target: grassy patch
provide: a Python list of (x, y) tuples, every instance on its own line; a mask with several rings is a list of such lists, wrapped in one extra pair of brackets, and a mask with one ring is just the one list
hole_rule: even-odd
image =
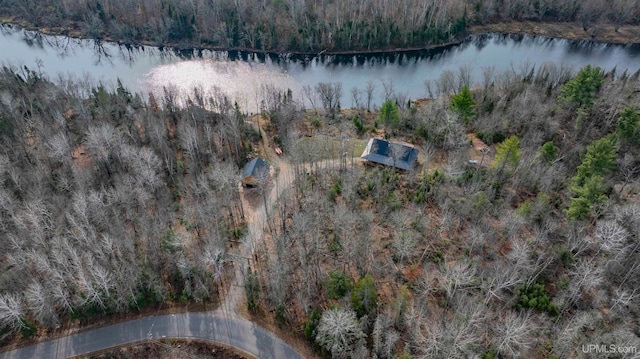
[(358, 157), (361, 156), (367, 146), (368, 140), (364, 140), (354, 139), (355, 140), (351, 140), (353, 152), (352, 153), (354, 157)]
[[(296, 151), (305, 158), (311, 158), (315, 160), (338, 159), (342, 154), (341, 148), (343, 148), (338, 140), (312, 137), (313, 138), (304, 138), (299, 141), (296, 148)], [(350, 139), (346, 145), (348, 153), (353, 157), (357, 157), (361, 156), (367, 144), (367, 140), (354, 139)]]

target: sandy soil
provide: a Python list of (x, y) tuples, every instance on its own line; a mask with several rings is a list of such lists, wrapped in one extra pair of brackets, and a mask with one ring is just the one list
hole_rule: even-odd
[(469, 150), (469, 160), (475, 160), (479, 166), (488, 167), (490, 163), (492, 163), (495, 158), (495, 149), (487, 145), (474, 134), (470, 133), (466, 135), (472, 142), (472, 146)]

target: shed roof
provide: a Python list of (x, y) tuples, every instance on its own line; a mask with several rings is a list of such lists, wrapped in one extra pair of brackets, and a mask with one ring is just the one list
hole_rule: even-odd
[(368, 143), (361, 157), (369, 161), (406, 170), (411, 170), (415, 164), (419, 151), (415, 148), (403, 144), (391, 142), (385, 140), (372, 138)]
[(258, 177), (262, 175), (269, 170), (269, 166), (267, 162), (258, 157), (256, 157), (246, 164), (243, 171), (243, 179), (250, 177)]

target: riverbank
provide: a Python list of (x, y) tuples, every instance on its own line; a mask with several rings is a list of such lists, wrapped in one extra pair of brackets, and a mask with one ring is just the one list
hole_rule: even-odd
[[(107, 35), (97, 39), (104, 42), (110, 42), (128, 46), (149, 46), (163, 48), (173, 48), (177, 50), (200, 50), (223, 51), (232, 51), (254, 53), (279, 56), (280, 55), (308, 56), (329, 55), (371, 55), (384, 54), (398, 52), (409, 52), (436, 49), (456, 45), (464, 41), (465, 36), (454, 40), (422, 47), (386, 48), (378, 49), (356, 50), (339, 50), (335, 51), (324, 49), (313, 51), (286, 51), (268, 50), (246, 47), (225, 47), (199, 43), (191, 43), (183, 41), (170, 41), (162, 43), (149, 40), (143, 40), (130, 43), (115, 39)], [(4, 17), (0, 16), (0, 24), (17, 26), (29, 31), (36, 31), (45, 35), (56, 36), (64, 36), (72, 38), (94, 40), (96, 39), (85, 36), (80, 29), (80, 23), (70, 21), (63, 27), (38, 27), (22, 19), (11, 17)]]
[[(141, 41), (133, 43), (125, 43), (106, 36), (99, 40), (117, 43), (121, 45), (165, 47), (181, 50), (189, 50), (193, 49), (221, 51), (235, 51), (279, 55), (283, 54), (301, 56), (334, 55), (371, 55), (404, 52), (411, 52), (444, 48), (462, 43), (468, 35), (475, 35), (491, 33), (506, 34), (523, 34), (580, 41), (589, 41), (614, 44), (640, 44), (640, 26), (634, 25), (621, 26), (616, 32), (614, 24), (607, 24), (595, 25), (585, 31), (580, 23), (558, 23), (524, 21), (520, 22), (506, 22), (491, 24), (471, 26), (467, 28), (466, 35), (446, 42), (420, 47), (390, 48), (341, 51), (333, 51), (325, 49), (316, 51), (291, 51), (281, 52), (273, 50), (263, 50), (244, 47), (224, 47), (184, 42), (171, 42), (160, 44), (153, 41)], [(0, 17), (0, 23), (16, 25), (30, 31), (37, 31), (46, 35), (58, 35), (82, 39), (88, 39), (79, 29), (80, 24), (70, 21), (63, 27), (38, 27), (21, 19), (10, 17)]]
[(468, 29), (470, 34), (498, 33), (507, 34), (522, 34), (542, 36), (553, 38), (560, 38), (579, 41), (584, 40), (602, 43), (619, 44), (640, 44), (640, 26), (632, 25), (621, 26), (616, 32), (615, 26), (611, 24), (607, 24), (595, 25), (585, 31), (580, 23), (550, 23), (525, 21), (523, 22), (510, 22), (473, 26)]

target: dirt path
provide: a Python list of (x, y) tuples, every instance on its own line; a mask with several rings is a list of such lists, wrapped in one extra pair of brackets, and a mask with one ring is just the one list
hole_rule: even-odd
[[(262, 197), (262, 193), (253, 193), (245, 195), (249, 190), (242, 188), (243, 193), (242, 198), (245, 217), (248, 226), (247, 232), (235, 253), (231, 253), (235, 266), (235, 275), (231, 285), (225, 298), (217, 311), (221, 311), (227, 315), (234, 317), (239, 316), (241, 311), (240, 307), (246, 305), (244, 289), (246, 274), (248, 273), (249, 263), (253, 261), (253, 256), (256, 245), (264, 234), (264, 230), (267, 225), (267, 213), (285, 189), (289, 188), (293, 181), (293, 176), (291, 165), (280, 158), (279, 160), (269, 163), (272, 165), (271, 172), (272, 181), (266, 187), (267, 193), (266, 198), (254, 198), (254, 202), (248, 199), (249, 195), (253, 195), (253, 197)], [(263, 191), (262, 189), (259, 188), (251, 190), (257, 192)], [(276, 162), (278, 167), (274, 168), (274, 162)]]

